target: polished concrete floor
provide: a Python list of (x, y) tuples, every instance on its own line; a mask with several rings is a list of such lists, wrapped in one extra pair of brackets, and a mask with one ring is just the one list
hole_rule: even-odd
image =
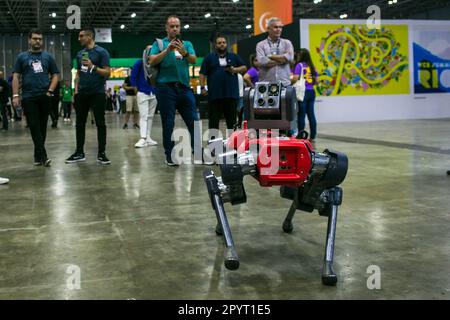
[[(450, 299), (450, 178), (445, 174), (450, 168), (450, 120), (391, 121), (366, 123), (320, 124), (317, 149), (331, 148), (347, 153), (350, 161), (348, 177), (344, 184), (344, 201), (338, 216), (335, 268), (340, 279), (336, 287), (323, 287), (320, 280), (327, 220), (316, 213), (297, 213), (293, 234), (284, 234), (280, 226), (291, 203), (280, 198), (278, 188), (261, 188), (248, 176), (245, 181), (249, 203), (234, 207), (226, 205), (241, 261), (240, 270), (230, 272), (223, 267), (223, 241), (214, 234), (215, 219), (202, 178), (203, 166), (185, 165), (178, 168), (167, 167), (163, 162), (160, 120), (156, 119), (153, 137), (161, 145), (138, 150), (132, 148), (138, 137), (137, 129), (122, 130), (117, 115), (108, 115), (108, 153), (113, 165), (104, 167), (96, 165), (96, 133), (94, 126), (88, 125), (87, 163), (66, 166), (64, 160), (74, 149), (74, 125), (61, 123), (58, 129), (49, 129), (47, 149), (54, 162), (51, 168), (33, 167), (31, 139), (21, 123), (14, 123), (8, 133), (0, 132), (0, 175), (12, 179), (9, 185), (0, 187), (0, 299), (419, 299)], [(381, 271), (381, 290), (369, 290), (367, 267), (377, 265)], [(80, 267), (80, 290), (74, 290), (67, 285), (71, 264)]]

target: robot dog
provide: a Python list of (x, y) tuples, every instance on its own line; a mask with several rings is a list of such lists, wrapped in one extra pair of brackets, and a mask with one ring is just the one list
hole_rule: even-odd
[(210, 147), (215, 150), (221, 174), (217, 177), (211, 169), (203, 171), (212, 206), (215, 211), (217, 219), (216, 234), (224, 237), (225, 247), (225, 267), (230, 270), (239, 269), (239, 261), (224, 206), (228, 201), (233, 205), (245, 203), (247, 200), (243, 182), (244, 175), (252, 175), (262, 187), (280, 186), (280, 196), (293, 202), (282, 226), (283, 231), (290, 234), (293, 230), (292, 220), (297, 209), (311, 213), (316, 208), (320, 215), (328, 218), (325, 254), (322, 273), (322, 284), (331, 286), (337, 284), (337, 277), (333, 269), (333, 260), (338, 207), (342, 204), (343, 191), (339, 186), (345, 179), (348, 167), (348, 160), (345, 154), (330, 150), (319, 153), (314, 150), (305, 132), (301, 132), (296, 138), (277, 134), (277, 130), (288, 130), (294, 117), (295, 90), (291, 87), (283, 87), (281, 83), (260, 82), (252, 89), (246, 89), (244, 99), (244, 112), (246, 120), (242, 130), (235, 130), (227, 140), (217, 139), (210, 141)]

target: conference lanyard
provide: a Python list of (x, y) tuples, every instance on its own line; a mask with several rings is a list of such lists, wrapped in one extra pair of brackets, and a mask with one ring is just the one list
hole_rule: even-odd
[(268, 39), (268, 43), (270, 48), (270, 50), (272, 54), (279, 54), (279, 50), (281, 39), (278, 39), (276, 48), (274, 49), (272, 49), (272, 44), (270, 39)]

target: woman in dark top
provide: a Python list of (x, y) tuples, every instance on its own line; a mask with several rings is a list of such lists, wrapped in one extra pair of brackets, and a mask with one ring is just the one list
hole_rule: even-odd
[(302, 48), (299, 53), (298, 58), (298, 62), (295, 68), (292, 83), (294, 83), (299, 80), (300, 76), (305, 77), (305, 95), (303, 101), (298, 101), (298, 130), (300, 131), (305, 129), (305, 116), (308, 117), (310, 128), (310, 141), (314, 143), (317, 133), (317, 123), (314, 110), (314, 105), (316, 96), (314, 87), (318, 82), (317, 78), (318, 74), (314, 65), (311, 59), (310, 52), (306, 49)]

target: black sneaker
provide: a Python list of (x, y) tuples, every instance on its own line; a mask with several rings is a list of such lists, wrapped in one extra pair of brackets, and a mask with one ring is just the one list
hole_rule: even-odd
[(179, 166), (179, 164), (173, 161), (170, 155), (168, 156), (166, 156), (166, 158), (165, 163), (169, 166)]
[(128, 124), (124, 124), (123, 127), (123, 129), (128, 129)]
[(100, 153), (98, 156), (97, 162), (100, 164), (104, 165), (108, 165), (111, 164), (111, 161), (107, 158), (105, 153)]
[(37, 166), (42, 166), (42, 164), (43, 164), (41, 160), (35, 159), (34, 162), (34, 164), (32, 165)]
[(75, 153), (70, 156), (70, 157), (66, 159), (65, 163), (70, 164), (74, 163), (83, 162), (86, 160), (84, 153), (80, 153), (76, 152)]
[(133, 125), (134, 129), (140, 129), (140, 126), (137, 124), (135, 124)]

